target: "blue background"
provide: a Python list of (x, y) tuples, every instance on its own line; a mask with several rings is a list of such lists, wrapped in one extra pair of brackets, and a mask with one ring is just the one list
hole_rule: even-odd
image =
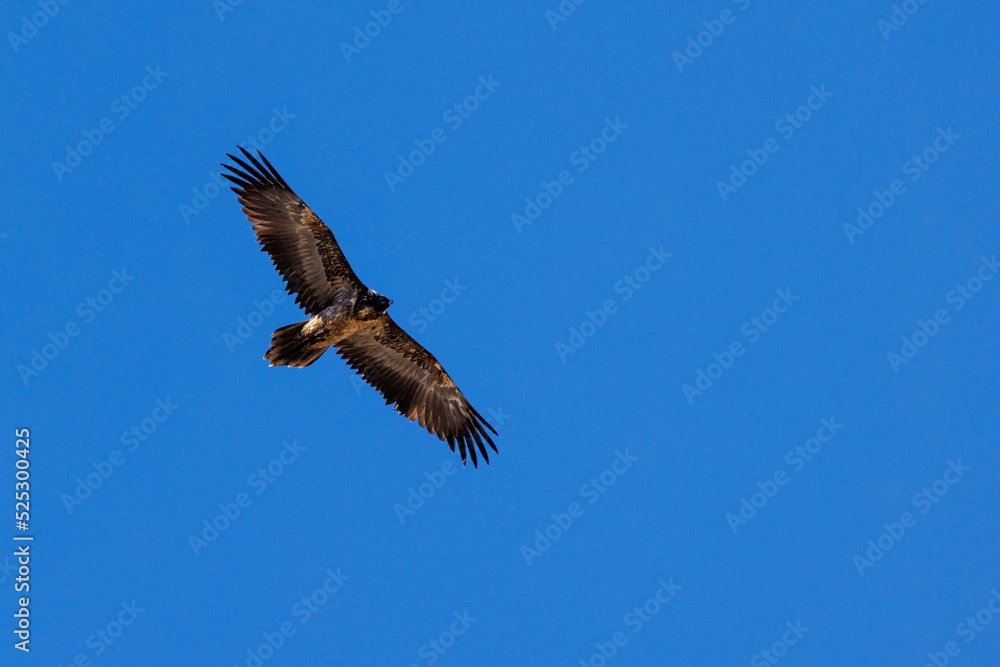
[[(832, 2), (584, 3), (563, 21), (549, 23), (558, 3), (408, 3), (349, 61), (342, 49), (386, 2), (282, 3), (247, 0), (225, 12), (200, 2), (61, 5), (37, 32), (22, 24), (42, 9), (33, 1), (2, 6), (4, 197), (0, 248), (9, 317), (4, 318), (4, 496), (13, 512), (13, 430), (25, 426), (32, 432), (32, 654), (12, 648), (15, 601), (9, 554), (3, 576), (3, 664), (156, 665), (253, 665), (251, 654), (287, 621), (295, 629), (264, 665), (600, 665), (597, 645), (624, 638), (608, 665), (772, 665), (759, 651), (781, 653), (783, 664), (922, 665), (955, 641), (954, 665), (992, 665), (1000, 648), (1000, 622), (959, 634), (999, 585), (997, 450), (1000, 280), (986, 281), (961, 310), (947, 297), (998, 252), (998, 26), (994, 2), (927, 3), (886, 39), (878, 25), (893, 13), (891, 2)], [(330, 225), (362, 281), (396, 301), (389, 313), (435, 355), (501, 435), (489, 467), (457, 469), (411, 514), (400, 512), (411, 492), (458, 455), (392, 411), (331, 352), (307, 370), (270, 368), (262, 358), (274, 328), (304, 319), (290, 298), (258, 307), (282, 285), (231, 194), (212, 187), (218, 161), (252, 135), (295, 191)], [(437, 127), (448, 138), (393, 191), (384, 176)], [(844, 231), (897, 178), (907, 191), (861, 236)], [(725, 201), (717, 186), (771, 138), (780, 147)], [(574, 180), (530, 225), (511, 220), (564, 169)], [(501, 84), (455, 130), (442, 116), (490, 75)], [(815, 435), (825, 417), (844, 427), (799, 470), (785, 456)], [(556, 350), (609, 298), (617, 309), (565, 361)], [(349, 578), (305, 623), (292, 610), (338, 569)], [(888, 361), (939, 308), (949, 318), (905, 365)], [(580, 173), (572, 156), (617, 118), (628, 127)], [(961, 136), (914, 182), (903, 167), (949, 129)], [(615, 287), (661, 246), (673, 256), (629, 297)], [(202, 549), (190, 541), (242, 492), (251, 503)], [(951, 460), (969, 468), (926, 513), (912, 499), (945, 474)], [(107, 118), (114, 127), (71, 173), (53, 167)], [(743, 526), (729, 518), (780, 470), (788, 479)], [(258, 493), (250, 478), (293, 441), (305, 449)], [(121, 438), (153, 415), (159, 398), (178, 407), (132, 452)], [(789, 138), (775, 124), (807, 103), (815, 85), (831, 95)], [(905, 511), (916, 521), (869, 566), (857, 562)], [(118, 449), (123, 459), (85, 500), (68, 504), (79, 484)], [(799, 298), (753, 341), (748, 333), (781, 289)], [(637, 630), (633, 609), (654, 598), (662, 580), (681, 588)], [(142, 85), (148, 66), (165, 74), (123, 118), (114, 100)], [(96, 639), (132, 600), (143, 611), (110, 646)], [(98, 313), (83, 311), (122, 270), (135, 277)], [(615, 461), (617, 450), (637, 459), (602, 493), (590, 484)], [(676, 60), (707, 23), (721, 33), (679, 69)], [(464, 613), (476, 620), (441, 653), (429, 647)], [(736, 340), (744, 351), (721, 376), (709, 365)], [(53, 339), (65, 343), (36, 375), (24, 371)], [(701, 370), (718, 376), (700, 396), (684, 397)], [(549, 526), (574, 503), (583, 511), (566, 530)], [(435, 299), (454, 280), (466, 288), (444, 309)], [(410, 319), (422, 307), (438, 311), (435, 321), (417, 327)], [(259, 324), (234, 344), (241, 319)], [(60, 339), (70, 321), (80, 334)]]

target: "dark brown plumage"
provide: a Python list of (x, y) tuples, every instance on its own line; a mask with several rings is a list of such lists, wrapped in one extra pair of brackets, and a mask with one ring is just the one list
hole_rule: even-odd
[(488, 431), (497, 433), (468, 401), (435, 357), (403, 331), (385, 311), (392, 302), (366, 287), (354, 273), (331, 232), (321, 219), (300, 199), (258, 150), (259, 160), (241, 147), (245, 160), (228, 155), (240, 168), (223, 164), (232, 174), (221, 174), (237, 186), (232, 187), (260, 242), (286, 283), (286, 288), (311, 319), (275, 330), (270, 348), (264, 356), (274, 365), (306, 367), (314, 362), (331, 346), (401, 414), (449, 444), (453, 452), (457, 443), (464, 466), (468, 452), (477, 467), (477, 448), (488, 464), (487, 444), (497, 451)]

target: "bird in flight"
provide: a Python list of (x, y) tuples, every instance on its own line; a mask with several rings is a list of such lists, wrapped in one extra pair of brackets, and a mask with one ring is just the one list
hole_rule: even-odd
[(365, 286), (354, 273), (332, 233), (322, 220), (302, 201), (258, 150), (259, 160), (239, 146), (245, 160), (226, 154), (238, 167), (222, 164), (231, 174), (220, 174), (236, 185), (230, 188), (236, 195), (262, 246), (286, 283), (286, 288), (311, 319), (276, 329), (264, 358), (273, 366), (308, 367), (331, 347), (400, 413), (449, 445), (453, 453), (457, 442), (464, 467), (467, 450), (477, 468), (476, 446), (488, 464), (486, 444), (498, 451), (486, 429), (496, 435), (494, 428), (475, 410), (434, 356), (401, 329), (386, 312), (392, 301)]

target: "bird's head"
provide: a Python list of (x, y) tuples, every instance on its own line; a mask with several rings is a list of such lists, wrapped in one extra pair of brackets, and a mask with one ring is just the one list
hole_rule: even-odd
[(374, 319), (386, 311), (388, 307), (392, 305), (392, 300), (369, 289), (368, 292), (357, 301), (355, 307), (355, 318), (363, 320)]

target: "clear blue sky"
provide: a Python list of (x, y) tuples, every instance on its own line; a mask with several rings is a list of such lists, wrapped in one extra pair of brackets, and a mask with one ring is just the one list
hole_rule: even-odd
[[(138, 2), (107, 6), (45, 0), (2, 5), (4, 196), (0, 261), (8, 292), (3, 341), (4, 461), (0, 493), (13, 506), (15, 427), (32, 429), (31, 655), (13, 649), (14, 556), (0, 558), (6, 665), (829, 665), (991, 665), (1000, 649), (998, 386), (1000, 299), (997, 179), (1000, 25), (992, 2), (803, 3), (731, 0), (652, 7), (653, 3), (414, 3)], [(214, 179), (226, 152), (256, 144), (334, 232), (361, 280), (395, 301), (389, 313), (435, 355), (500, 434), (490, 466), (462, 469), (447, 447), (392, 411), (331, 352), (307, 369), (270, 368), (262, 358), (274, 329), (302, 318), (234, 200)]]

